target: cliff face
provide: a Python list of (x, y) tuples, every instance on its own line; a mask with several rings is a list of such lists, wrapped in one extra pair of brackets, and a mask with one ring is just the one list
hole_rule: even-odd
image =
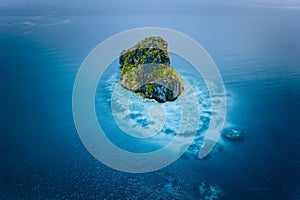
[(170, 60), (167, 47), (167, 42), (160, 37), (147, 37), (136, 44), (131, 48), (127, 50), (122, 50), (119, 60), (122, 69), (121, 82), (122, 86), (128, 89), (133, 91), (142, 93), (145, 97), (155, 99), (158, 101), (162, 102), (174, 100), (182, 93), (184, 88), (183, 83), (179, 75), (176, 71), (170, 64)]

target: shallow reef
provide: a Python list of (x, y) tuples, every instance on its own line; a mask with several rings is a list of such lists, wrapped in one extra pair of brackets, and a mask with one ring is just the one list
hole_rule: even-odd
[(244, 140), (244, 133), (240, 130), (236, 128), (230, 127), (229, 128), (225, 128), (223, 129), (221, 135), (222, 133), (222, 137), (226, 140), (231, 141), (240, 141)]
[(224, 198), (224, 196), (221, 191), (217, 186), (206, 181), (203, 181), (199, 183), (198, 188), (199, 193), (200, 197), (201, 200), (223, 200)]

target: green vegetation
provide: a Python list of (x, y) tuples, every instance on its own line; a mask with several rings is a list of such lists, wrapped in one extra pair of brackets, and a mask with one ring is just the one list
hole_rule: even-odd
[(123, 76), (122, 84), (127, 88), (134, 91), (139, 90), (139, 89), (142, 85), (138, 80), (138, 72), (136, 71), (142, 71), (137, 69), (139, 68), (133, 68), (125, 74)]
[(164, 51), (166, 55), (167, 53), (168, 55), (167, 46), (167, 42), (162, 38), (158, 36), (150, 36), (152, 37), (147, 37), (144, 39), (138, 42), (133, 48), (136, 49), (146, 49), (151, 48), (160, 49)]
[(147, 84), (146, 87), (146, 92), (149, 94), (153, 94), (154, 90), (153, 85), (149, 84)]
[(159, 63), (170, 63), (168, 55), (167, 47), (167, 43), (162, 38), (157, 36), (152, 36), (154, 37), (148, 37), (140, 41), (135, 45), (131, 48), (127, 50), (122, 50), (120, 58), (120, 62), (122, 70), (122, 74), (124, 74), (128, 71), (135, 67), (139, 64), (143, 64), (152, 63), (152, 64)]
[(122, 69), (122, 74), (124, 74), (132, 69), (134, 66), (133, 64), (128, 64), (130, 65), (124, 65)]

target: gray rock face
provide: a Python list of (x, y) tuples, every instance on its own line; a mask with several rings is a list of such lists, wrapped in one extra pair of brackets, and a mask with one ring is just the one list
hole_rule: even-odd
[[(151, 98), (153, 98), (159, 101), (160, 101), (164, 102), (168, 100), (172, 100), (174, 99), (174, 95), (172, 90), (167, 88), (167, 86), (165, 85), (161, 85), (154, 83), (152, 84), (144, 85), (141, 87), (139, 92), (143, 93), (146, 97)], [(149, 86), (153, 88), (153, 92), (148, 92), (147, 90), (147, 86)]]

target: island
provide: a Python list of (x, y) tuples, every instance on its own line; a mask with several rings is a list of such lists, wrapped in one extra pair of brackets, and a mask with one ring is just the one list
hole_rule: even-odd
[(170, 58), (168, 54), (168, 44), (161, 36), (151, 36), (139, 41), (132, 47), (121, 52), (119, 59), (121, 70), (121, 85), (125, 88), (131, 91), (142, 94), (145, 98), (154, 99), (159, 102), (173, 101), (184, 91), (184, 85), (182, 80), (178, 73), (170, 63)]

